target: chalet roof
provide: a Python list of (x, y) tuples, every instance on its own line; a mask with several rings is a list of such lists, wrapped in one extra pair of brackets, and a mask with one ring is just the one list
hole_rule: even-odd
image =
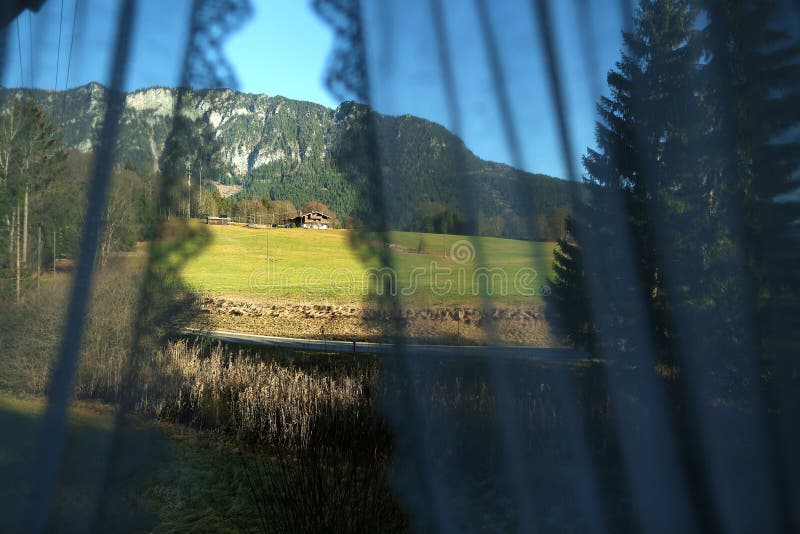
[(330, 216), (322, 212), (318, 211), (312, 211), (307, 213), (305, 213), (297, 216), (300, 217), (304, 217), (309, 216), (315, 214), (319, 215), (329, 220)]

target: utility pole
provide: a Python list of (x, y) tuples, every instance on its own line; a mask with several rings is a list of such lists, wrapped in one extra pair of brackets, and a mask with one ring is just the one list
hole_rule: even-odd
[(20, 233), (19, 229), (20, 219), (20, 206), (18, 200), (17, 209), (17, 220), (16, 243), (16, 302), (19, 303), (21, 295), (21, 280), (20, 263), (21, 259), (20, 250)]
[(14, 252), (15, 237), (16, 225), (16, 212), (12, 209), (9, 227), (9, 261), (12, 261), (13, 256)]
[(42, 229), (41, 225), (38, 225), (37, 242), (37, 289), (40, 289), (41, 267), (41, 262), (42, 240)]
[(188, 191), (187, 212), (187, 219), (191, 219), (191, 160), (187, 164), (188, 186)]
[(23, 226), (23, 233), (22, 256), (22, 265), (27, 266), (28, 235), (28, 186), (26, 185), (24, 197)]
[(53, 244), (53, 273), (55, 276), (56, 272), (56, 231), (54, 228), (53, 235), (54, 233)]

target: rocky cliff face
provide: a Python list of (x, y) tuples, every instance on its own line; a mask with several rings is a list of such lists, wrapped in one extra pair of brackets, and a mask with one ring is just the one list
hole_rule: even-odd
[[(375, 163), (366, 149), (364, 116), (371, 111), (365, 106), (347, 101), (335, 109), (279, 96), (240, 93), (227, 89), (195, 90), (155, 87), (127, 93), (116, 146), (117, 160), (151, 172), (163, 171), (165, 146), (176, 121), (183, 123), (185, 132), (180, 151), (189, 152), (203, 150), (203, 178), (243, 186), (243, 194), (268, 195), (273, 198), (287, 198), (298, 204), (317, 199), (331, 206), (342, 217), (349, 214), (367, 216), (370, 212), (369, 174)], [(413, 227), (414, 209), (423, 202), (439, 202), (458, 209), (464, 187), (456, 169), (462, 168), (475, 183), (481, 216), (501, 218), (539, 208), (543, 210), (565, 205), (569, 197), (565, 182), (550, 177), (520, 172), (507, 166), (480, 160), (465, 147), (462, 141), (441, 126), (413, 116), (393, 117), (373, 114), (380, 156), (377, 165), (383, 177), (383, 197), (391, 200), (389, 208), (394, 227)], [(62, 133), (67, 148), (88, 153), (95, 147), (106, 107), (108, 89), (94, 83), (62, 92), (20, 89), (0, 89), (0, 107), (6, 107), (12, 98), (32, 97), (40, 101)]]
[[(317, 104), (289, 100), (285, 98), (241, 93), (226, 89), (217, 90), (183, 91), (180, 116), (214, 132), (223, 162), (233, 176), (243, 176), (259, 167), (283, 160), (300, 163), (310, 158), (324, 159), (324, 144), (321, 134), (329, 128), (335, 112)], [(119, 159), (128, 159), (138, 163), (146, 162), (156, 170), (172, 123), (178, 99), (178, 89), (155, 87), (136, 91), (126, 95), (119, 142)], [(1, 91), (0, 102), (6, 104), (10, 99), (30, 96), (40, 101), (50, 113), (51, 119), (60, 128), (67, 148), (84, 152), (92, 151), (105, 110), (108, 90), (95, 82), (81, 87), (61, 92), (22, 89)], [(296, 126), (302, 120), (304, 127), (291, 131), (285, 126)], [(318, 144), (323, 151), (314, 151)], [(311, 138), (300, 135), (311, 133)]]

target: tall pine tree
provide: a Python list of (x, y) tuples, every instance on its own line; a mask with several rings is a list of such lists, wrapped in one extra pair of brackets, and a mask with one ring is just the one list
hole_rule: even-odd
[[(714, 123), (710, 146), (716, 148), (715, 158), (721, 201), (730, 212), (729, 219), (741, 221), (735, 236), (741, 243), (741, 257), (745, 263), (750, 292), (748, 306), (755, 321), (754, 343), (767, 355), (782, 351), (800, 352), (800, 309), (800, 262), (797, 224), (800, 219), (800, 204), (797, 193), (800, 183), (796, 177), (800, 162), (800, 137), (797, 132), (800, 119), (800, 45), (796, 31), (786, 24), (790, 19), (782, 6), (772, 1), (752, 2), (729, 0), (725, 2), (704, 2), (709, 22), (703, 33), (703, 44), (708, 55), (707, 102), (713, 110)], [(723, 78), (727, 84), (713, 83)]]
[(800, 39), (791, 23), (798, 13), (770, 0), (758, 2), (730, 0), (723, 2), (704, 2), (709, 21), (701, 37), (708, 58), (704, 92), (714, 120), (708, 143), (721, 208), (722, 220), (731, 222), (731, 241), (738, 244), (740, 305), (726, 310), (736, 344), (728, 343), (729, 353), (738, 357), (734, 368), (743, 367), (750, 361), (756, 375), (754, 395), (765, 408), (769, 458), (781, 531), (794, 532), (800, 530), (800, 513), (795, 505), (800, 472), (796, 451), (800, 441), (796, 418), (800, 415), (800, 397), (797, 383), (800, 372), (800, 207), (798, 173), (800, 150)]
[[(586, 172), (584, 179), (591, 198), (575, 208), (575, 215), (568, 225), (568, 237), (558, 243), (554, 263), (554, 311), (556, 325), (577, 344), (605, 354), (631, 355), (648, 346), (665, 347), (669, 345), (668, 307), (663, 280), (663, 258), (659, 256), (655, 238), (662, 238), (663, 227), (656, 227), (671, 218), (671, 214), (689, 210), (680, 200), (697, 181), (697, 163), (687, 153), (703, 127), (698, 122), (700, 105), (694, 93), (694, 75), (699, 53), (692, 43), (696, 13), (688, 1), (644, 0), (640, 7), (631, 33), (625, 33), (623, 56), (607, 77), (611, 97), (602, 97), (598, 105), (600, 120), (596, 127), (597, 150), (589, 149), (583, 161)], [(619, 254), (629, 246), (629, 255)]]
[[(598, 108), (601, 119), (596, 128), (597, 150), (589, 150), (584, 161), (591, 199), (577, 207), (566, 238), (559, 243), (554, 260), (554, 317), (562, 332), (576, 344), (596, 351), (632, 353), (649, 341), (665, 359), (679, 357), (727, 372), (726, 382), (755, 354), (798, 353), (800, 325), (800, 254), (797, 240), (800, 209), (797, 196), (800, 149), (796, 127), (800, 118), (800, 48), (779, 10), (771, 2), (647, 0), (642, 2), (631, 34), (625, 34), (622, 58), (608, 77), (610, 98), (601, 98)], [(627, 257), (616, 252), (630, 250)]]

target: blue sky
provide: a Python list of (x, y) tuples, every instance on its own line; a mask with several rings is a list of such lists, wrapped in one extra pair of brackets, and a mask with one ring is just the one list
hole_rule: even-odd
[[(520, 141), (521, 153), (516, 162), (508, 147), (480, 31), (475, 4), (472, 0), (442, 0), (448, 14), (447, 27), (463, 127), (459, 134), (479, 157), (516, 165), (530, 171), (565, 176), (544, 66), (530, 0), (487, 0), (514, 117), (513, 128)], [(306, 0), (252, 0), (253, 14), (226, 42), (225, 51), (237, 74), (240, 90), (312, 101), (334, 108), (339, 102), (322, 83), (333, 43), (332, 33)], [(47, 0), (38, 14), (23, 14), (9, 29), (6, 68), (2, 78), (4, 86), (33, 86), (51, 89), (107, 80), (119, 2), (110, 0), (63, 0), (63, 17), (61, 0)], [(430, 13), (430, 0), (378, 1), (363, 2), (373, 107), (384, 113), (417, 115), (452, 128), (452, 119), (448, 114)], [(596, 92), (605, 90), (604, 76), (619, 57), (621, 19), (616, 0), (559, 0), (551, 1), (574, 145), (573, 163), (577, 165), (587, 146), (593, 145)], [(156, 85), (175, 86), (180, 78), (180, 66), (188, 30), (191, 0), (140, 0), (135, 25), (134, 48), (126, 86), (129, 90)], [(587, 63), (579, 36), (589, 35), (578, 8), (587, 4), (594, 34)], [(80, 6), (74, 35), (71, 28), (76, 1)], [(59, 54), (59, 24), (62, 30)]]

